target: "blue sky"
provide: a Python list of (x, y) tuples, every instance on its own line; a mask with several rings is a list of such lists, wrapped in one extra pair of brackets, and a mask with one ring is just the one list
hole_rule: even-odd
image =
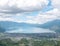
[(34, 24), (42, 24), (47, 22), (50, 21), (57, 19), (60, 19), (60, 0), (0, 0), (0, 21), (11, 21), (21, 23), (22, 22)]

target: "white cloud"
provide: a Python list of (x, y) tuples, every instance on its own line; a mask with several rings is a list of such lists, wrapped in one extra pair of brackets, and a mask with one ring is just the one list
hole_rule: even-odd
[(49, 15), (45, 15), (39, 14), (36, 16), (30, 16), (30, 18), (28, 17), (25, 22), (30, 23), (32, 23), (35, 24), (33, 23), (38, 24), (42, 24), (52, 20), (56, 19), (56, 16)]
[[(42, 24), (47, 22), (50, 21), (57, 19), (60, 19), (60, 12), (57, 8), (53, 8), (55, 9), (48, 11), (44, 13), (40, 13), (36, 15), (30, 16), (31, 15), (26, 16), (25, 14), (14, 14), (16, 15), (10, 14), (12, 15), (8, 14), (3, 14), (0, 18), (1, 22), (2, 21), (4, 20), (5, 21), (9, 21), (20, 22), (18, 23), (22, 22), (29, 23), (38, 24)], [(4, 15), (5, 15), (5, 16), (4, 17)], [(22, 17), (23, 17), (23, 18), (22, 19)]]
[(56, 32), (48, 29), (36, 28), (30, 28), (28, 29), (24, 28), (26, 29), (21, 28), (16, 30), (7, 31), (5, 32), (12, 33), (56, 33)]
[(35, 33), (54, 33), (56, 32), (48, 29), (38, 28), (34, 28), (32, 32)]
[(0, 21), (9, 21), (18, 22), (22, 22), (23, 20), (19, 18), (23, 17), (24, 14), (19, 13), (21, 14), (8, 14), (0, 13)]
[(56, 8), (53, 9), (44, 13), (40, 13), (35, 16), (26, 16), (26, 18), (27, 18), (25, 22), (29, 23), (33, 23), (42, 24), (47, 22), (50, 21), (57, 19), (60, 19), (60, 10), (59, 10)]
[(13, 13), (26, 12), (35, 11), (40, 10), (44, 8), (48, 5), (49, 1), (47, 0), (0, 0), (0, 12), (3, 13)]
[(56, 19), (60, 19), (60, 10), (56, 8), (54, 8), (54, 9), (49, 11), (44, 14), (48, 15), (51, 15), (56, 17)]
[[(48, 0), (0, 0), (0, 21), (17, 21), (17, 22), (23, 22), (24, 20), (21, 19), (16, 19), (21, 16), (23, 17), (23, 15), (22, 14), (25, 14), (23, 12), (31, 12), (31, 11), (37, 11), (37, 10), (40, 10), (46, 7), (48, 4), (49, 1)], [(22, 12), (22, 14), (21, 13)], [(13, 16), (15, 16), (13, 17)], [(15, 18), (14, 18), (15, 17)]]
[(7, 33), (23, 33), (23, 29), (17, 29), (17, 30), (5, 31)]
[[(15, 0), (0, 0), (0, 20), (3, 21), (1, 20), (6, 21), (11, 21), (22, 22), (31, 23), (35, 23), (40, 24), (45, 23), (52, 20), (59, 19), (60, 19), (60, 0), (51, 0), (51, 1), (53, 8), (54, 9), (41, 13), (40, 13), (36, 15), (30, 16), (28, 13), (28, 16), (25, 16), (25, 13), (20, 14), (22, 13), (19, 12), (25, 12), (30, 13), (28, 12), (40, 10), (44, 8), (48, 5), (49, 1), (47, 0), (17, 0), (19, 1)], [(19, 19), (19, 17), (20, 17), (20, 18)], [(25, 18), (22, 18), (23, 17)]]
[(52, 4), (53, 7), (56, 8), (60, 9), (60, 0), (51, 0)]
[(0, 17), (0, 21), (14, 21), (14, 19), (12, 18), (8, 18)]

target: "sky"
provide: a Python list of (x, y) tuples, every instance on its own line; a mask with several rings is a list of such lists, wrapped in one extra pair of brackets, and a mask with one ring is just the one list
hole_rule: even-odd
[(60, 19), (60, 0), (0, 0), (0, 21), (11, 21), (21, 23), (21, 22), (35, 24), (42, 24), (47, 22), (50, 21), (57, 19)]

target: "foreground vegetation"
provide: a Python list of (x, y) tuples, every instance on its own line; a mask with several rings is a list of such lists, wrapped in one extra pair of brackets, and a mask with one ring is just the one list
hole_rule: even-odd
[(29, 39), (23, 38), (18, 41), (14, 41), (8, 38), (9, 39), (6, 39), (0, 40), (0, 46), (60, 46), (60, 41), (58, 40), (50, 40), (44, 39), (46, 40), (41, 40)]

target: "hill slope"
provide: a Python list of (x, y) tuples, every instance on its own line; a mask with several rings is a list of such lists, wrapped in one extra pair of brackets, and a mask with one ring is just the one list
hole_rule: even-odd
[(41, 28), (53, 30), (57, 32), (60, 32), (60, 20), (52, 20), (54, 21), (50, 21), (39, 26), (37, 27)]

